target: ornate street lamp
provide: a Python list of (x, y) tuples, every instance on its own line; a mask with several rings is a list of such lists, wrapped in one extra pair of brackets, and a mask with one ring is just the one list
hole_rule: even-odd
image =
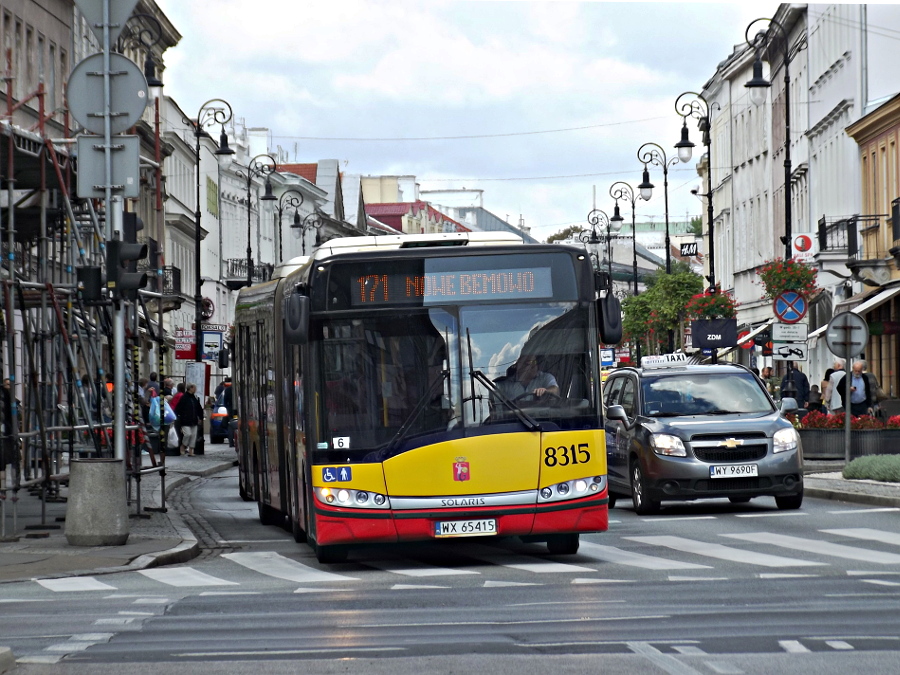
[(307, 231), (315, 229), (316, 233), (315, 244), (316, 248), (321, 245), (320, 231), (324, 223), (320, 213), (316, 210), (307, 215), (301, 220), (299, 212), (295, 212), (294, 221), (291, 227), (292, 233), (295, 239), (301, 239), (301, 252), (305, 257), (305, 235)]
[[(609, 222), (618, 224), (615, 227), (616, 231), (620, 231), (624, 219), (621, 217), (618, 201), (622, 199), (631, 205), (633, 249), (633, 294), (638, 296), (638, 270), (636, 250), (636, 221), (635, 208), (637, 197), (632, 187), (627, 183), (623, 181), (619, 181), (610, 186), (610, 195), (615, 201), (614, 214)], [(640, 363), (641, 357), (641, 343), (638, 339), (636, 353), (637, 363)]]
[[(685, 163), (690, 162), (694, 145), (690, 140), (686, 121), (689, 116), (698, 120), (698, 128), (702, 135), (702, 141), (706, 149), (708, 161), (707, 172), (707, 213), (709, 236), (708, 256), (710, 273), (707, 279), (710, 285), (711, 292), (716, 292), (714, 221), (712, 178), (711, 133), (710, 113), (711, 106), (702, 95), (695, 92), (684, 92), (676, 99), (675, 106), (676, 112), (684, 119), (680, 140), (675, 146), (678, 151), (678, 156), (681, 162)], [(712, 106), (718, 108), (718, 104), (713, 101)]]
[[(767, 98), (767, 92), (772, 83), (763, 76), (762, 55), (775, 42), (782, 53), (784, 69), (785, 156), (784, 163), (784, 193), (785, 235), (780, 238), (785, 247), (785, 260), (792, 259), (791, 192), (791, 148), (790, 125), (790, 47), (787, 32), (781, 24), (774, 19), (760, 18), (750, 22), (745, 31), (745, 39), (748, 45), (756, 50), (753, 66), (753, 78), (744, 85), (749, 89), (751, 101), (758, 106), (764, 105)], [(760, 22), (768, 22), (767, 30), (757, 32), (751, 41), (750, 35), (752, 27)]]
[(248, 240), (247, 255), (247, 286), (252, 285), (254, 266), (252, 256), (252, 217), (251, 201), (253, 180), (258, 177), (266, 176), (264, 196), (260, 197), (260, 201), (276, 201), (273, 191), (271, 182), (267, 176), (277, 171), (277, 163), (274, 157), (268, 154), (261, 154), (254, 157), (249, 161), (248, 166), (235, 172), (238, 177), (245, 179), (247, 194), (247, 236)]
[(601, 241), (598, 232), (598, 225), (606, 228), (606, 241), (609, 283), (609, 289), (611, 293), (613, 288), (612, 279), (612, 263), (611, 234), (612, 230), (618, 232), (621, 227), (621, 221), (613, 223), (604, 211), (594, 208), (587, 216), (587, 222), (591, 226), (591, 230), (583, 230), (578, 236), (579, 240), (586, 244), (595, 265), (595, 269), (599, 269), (599, 256), (597, 252)]
[(196, 184), (195, 237), (195, 293), (194, 297), (195, 309), (195, 329), (194, 334), (195, 362), (202, 362), (202, 289), (201, 266), (201, 173), (200, 169), (201, 147), (201, 138), (208, 135), (203, 128), (215, 125), (221, 125), (220, 143), (214, 153), (221, 167), (228, 165), (234, 152), (228, 145), (228, 138), (223, 126), (232, 119), (232, 110), (230, 104), (221, 99), (213, 99), (203, 103), (198, 112), (194, 129), (195, 140)]
[[(652, 197), (652, 191), (655, 186), (650, 183), (648, 165), (652, 164), (661, 167), (663, 171), (664, 181), (665, 242), (666, 273), (671, 275), (671, 254), (668, 193), (668, 167), (679, 161), (678, 156), (669, 160), (663, 148), (655, 143), (649, 142), (642, 145), (637, 152), (638, 159), (644, 166), (641, 183), (638, 187), (642, 200), (649, 201)], [(674, 353), (674, 330), (668, 329), (668, 339), (669, 353)]]
[(293, 208), (295, 213), (295, 222), (299, 217), (299, 207), (304, 203), (304, 196), (300, 191), (293, 188), (288, 188), (280, 197), (276, 208), (278, 227), (278, 256), (279, 264), (283, 259), (283, 234), (282, 221), (283, 213), (286, 208)]

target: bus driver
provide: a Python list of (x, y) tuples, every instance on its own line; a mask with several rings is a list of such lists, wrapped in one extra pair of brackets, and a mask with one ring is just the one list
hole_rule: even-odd
[(559, 387), (555, 378), (552, 374), (539, 369), (537, 358), (533, 355), (521, 355), (516, 364), (514, 377), (510, 376), (503, 379), (499, 384), (501, 390), (509, 399), (513, 400), (526, 394), (532, 394), (536, 397), (541, 397), (548, 393), (559, 396)]

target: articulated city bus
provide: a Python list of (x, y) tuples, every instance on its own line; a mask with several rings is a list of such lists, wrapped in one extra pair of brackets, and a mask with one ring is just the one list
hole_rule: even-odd
[(622, 336), (618, 302), (605, 291), (609, 280), (593, 269), (585, 249), (555, 245), (523, 245), (520, 238), (504, 233), (457, 233), (333, 239), (270, 282), (241, 290), (235, 316), (234, 371), (241, 497), (258, 502), (260, 522), (288, 527), (298, 542), (308, 541), (321, 562), (341, 561), (353, 545), (462, 537), (520, 536), (530, 541), (545, 541), (552, 553), (576, 553), (581, 533), (607, 529), (606, 449), (601, 415), (598, 340), (616, 344)]

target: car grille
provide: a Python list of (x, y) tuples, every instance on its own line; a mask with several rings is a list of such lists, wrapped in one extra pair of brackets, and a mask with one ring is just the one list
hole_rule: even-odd
[(763, 445), (744, 447), (732, 449), (707, 447), (693, 448), (693, 453), (698, 460), (706, 462), (738, 462), (755, 461), (763, 459), (767, 453), (767, 446)]

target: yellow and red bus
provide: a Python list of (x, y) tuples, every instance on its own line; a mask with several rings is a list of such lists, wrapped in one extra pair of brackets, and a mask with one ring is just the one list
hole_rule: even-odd
[(354, 545), (477, 536), (514, 536), (546, 542), (551, 553), (576, 553), (581, 533), (607, 530), (606, 449), (601, 415), (598, 340), (614, 344), (622, 337), (618, 303), (605, 289), (609, 281), (593, 268), (585, 249), (556, 245), (527, 245), (506, 232), (345, 238), (328, 241), (309, 258), (298, 259), (269, 282), (242, 289), (237, 300), (233, 354), (241, 497), (258, 502), (260, 522), (288, 527), (298, 542), (307, 541), (321, 562), (340, 562)]

